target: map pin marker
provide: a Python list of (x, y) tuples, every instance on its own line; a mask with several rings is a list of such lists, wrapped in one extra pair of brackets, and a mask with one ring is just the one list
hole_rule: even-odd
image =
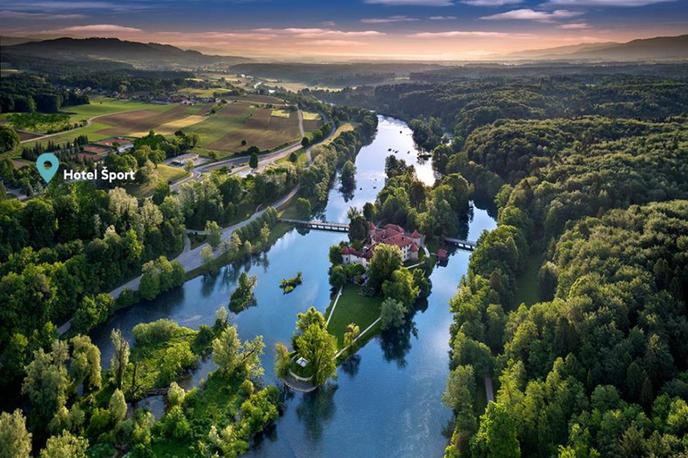
[(59, 159), (55, 154), (51, 153), (43, 153), (37, 158), (36, 162), (36, 166), (39, 173), (46, 183), (49, 183), (56, 174), (58, 170), (59, 166)]

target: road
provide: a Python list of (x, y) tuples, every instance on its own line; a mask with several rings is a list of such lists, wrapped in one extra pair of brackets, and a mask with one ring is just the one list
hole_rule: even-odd
[(108, 116), (115, 114), (122, 114), (134, 111), (140, 111), (140, 109), (131, 110), (122, 112), (111, 113), (107, 113), (91, 117), (86, 120), (86, 125), (50, 134), (46, 134), (41, 136), (28, 139), (20, 141), (21, 144), (36, 141), (41, 141), (45, 139), (60, 135), (66, 134), (71, 132), (85, 127), (90, 126), (92, 121), (98, 118)]

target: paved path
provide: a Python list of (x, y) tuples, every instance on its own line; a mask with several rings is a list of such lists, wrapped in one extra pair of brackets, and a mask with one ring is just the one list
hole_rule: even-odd
[(484, 377), (484, 381), (486, 396), (487, 401), (489, 402), (494, 400), (493, 384), (492, 380), (489, 376), (485, 376), (487, 377)]
[(333, 314), (337, 304), (342, 294), (343, 287), (340, 287), (340, 288), (336, 297), (333, 304), (332, 308), (329, 313), (327, 318), (326, 325), (329, 325), (330, 320)]

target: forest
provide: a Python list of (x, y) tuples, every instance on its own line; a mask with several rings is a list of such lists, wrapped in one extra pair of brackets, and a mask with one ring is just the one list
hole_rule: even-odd
[[(312, 163), (279, 162), (263, 172), (241, 177), (220, 169), (183, 184), (176, 191), (163, 181), (149, 198), (138, 198), (120, 187), (100, 188), (89, 182), (52, 182), (42, 193), (24, 202), (4, 196), (0, 201), (0, 356), (3, 413), (0, 419), (0, 448), (15, 456), (27, 456), (30, 450), (48, 454), (68, 449), (72, 456), (111, 456), (115, 453), (129, 453), (133, 456), (167, 456), (169, 450), (184, 450), (188, 456), (218, 453), (231, 456), (245, 452), (254, 438), (278, 417), (280, 403), (276, 387), (262, 384), (260, 358), (264, 348), (262, 337), (241, 341), (224, 308), (219, 309), (215, 325), (192, 330), (165, 319), (135, 326), (132, 346), (116, 331), (111, 338), (115, 351), (109, 369), (101, 371), (100, 352), (86, 334), (118, 310), (143, 300), (149, 300), (182, 284), (189, 277), (178, 261), (170, 261), (183, 250), (186, 228), (214, 231), (250, 217), (259, 206), (267, 206), (299, 186), (300, 196), (315, 208), (324, 202), (338, 168), (353, 157), (375, 131), (376, 116), (364, 110), (341, 108), (329, 113), (333, 122), (353, 122), (358, 127), (312, 149)], [(194, 139), (181, 132), (168, 137), (152, 133), (135, 141), (132, 151), (107, 157), (108, 167), (154, 168), (157, 163), (190, 147)], [(242, 260), (268, 247), (270, 235), (277, 224), (276, 211), (269, 207), (261, 217), (235, 231), (221, 247), (210, 235), (207, 241), (220, 250), (222, 263)], [(217, 366), (202, 387), (188, 392), (174, 382), (203, 358), (211, 358)], [(127, 404), (153, 393), (165, 393), (167, 412), (158, 422), (144, 409), (131, 409), (132, 415), (127, 416)], [(140, 291), (126, 290), (114, 300), (108, 292), (141, 273)]]
[[(446, 175), (456, 174), (468, 180), (476, 198), (493, 199), (498, 209), (498, 227), (480, 238), (466, 274), (450, 304), (455, 319), (451, 329), (451, 369), (443, 399), (456, 415), (446, 457), (589, 456), (682, 456), (688, 452), (688, 312), (688, 135), (687, 79), (648, 72), (644, 74), (549, 76), (419, 82), (318, 94), (337, 102), (358, 104), (408, 119), (417, 143), (432, 153), (436, 170)], [(494, 399), (488, 402), (485, 391), (488, 378), (494, 386)]]

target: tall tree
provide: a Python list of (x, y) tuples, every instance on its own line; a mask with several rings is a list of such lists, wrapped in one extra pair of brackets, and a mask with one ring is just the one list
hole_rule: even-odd
[(0, 413), (0, 458), (28, 458), (30, 455), (32, 444), (31, 440), (32, 436), (26, 429), (25, 419), (21, 411), (17, 409), (12, 414), (5, 412)]

